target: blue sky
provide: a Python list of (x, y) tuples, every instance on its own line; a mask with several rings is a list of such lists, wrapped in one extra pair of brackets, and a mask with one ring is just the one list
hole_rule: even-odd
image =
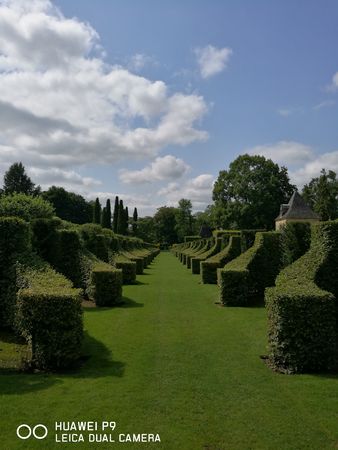
[[(203, 209), (211, 200), (212, 184), (220, 169), (226, 169), (231, 161), (243, 152), (262, 154), (288, 167), (292, 181), (300, 186), (318, 173), (322, 167), (338, 171), (338, 49), (338, 3), (334, 1), (238, 1), (215, 0), (211, 1), (97, 0), (58, 0), (52, 3), (45, 0), (0, 0), (0, 107), (9, 119), (0, 124), (4, 131), (0, 141), (0, 171), (19, 158), (29, 167), (31, 176), (44, 187), (57, 184), (81, 193), (89, 198), (121, 195), (130, 206), (138, 206), (142, 215), (152, 213), (158, 206), (175, 203), (183, 196), (192, 199), (195, 211)], [(34, 124), (34, 131), (27, 129), (27, 123)]]

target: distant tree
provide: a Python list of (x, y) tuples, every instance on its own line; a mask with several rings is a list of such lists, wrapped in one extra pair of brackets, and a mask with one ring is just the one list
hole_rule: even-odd
[(100, 224), (101, 224), (101, 205), (99, 199), (100, 198), (96, 198), (94, 206), (93, 215), (93, 223)]
[(120, 200), (119, 203), (118, 219), (117, 224), (117, 233), (120, 234), (125, 234), (125, 213), (123, 204), (123, 200)]
[(233, 228), (261, 228), (272, 229), (274, 226), (274, 221), (279, 212), (280, 204), (287, 202), (296, 187), (290, 183), (286, 167), (280, 167), (271, 160), (261, 156), (255, 156), (246, 154), (238, 157), (231, 163), (228, 170), (220, 171), (218, 178), (214, 185), (213, 194), (213, 199), (223, 221), (222, 226)]
[(178, 241), (178, 238), (176, 228), (176, 220), (177, 208), (164, 206), (157, 209), (157, 211), (154, 216), (154, 224), (155, 228), (156, 238), (158, 242), (163, 243), (172, 244)]
[(149, 216), (147, 216), (142, 218), (138, 218), (137, 225), (137, 232), (136, 236), (142, 239), (146, 242), (156, 242), (157, 240), (156, 229), (154, 218)]
[(113, 224), (112, 226), (114, 233), (117, 233), (118, 216), (119, 212), (119, 197), (117, 196), (116, 195), (115, 200), (113, 216)]
[(46, 191), (42, 193), (42, 197), (53, 205), (55, 209), (55, 214), (62, 219), (75, 223), (82, 224), (92, 222), (93, 208), (92, 204), (84, 199), (81, 195), (66, 191), (63, 187), (52, 186)]
[(103, 228), (111, 229), (111, 207), (109, 198), (106, 202), (106, 206), (103, 208), (101, 218), (101, 224)]
[(137, 235), (138, 221), (138, 215), (137, 208), (135, 207), (133, 212), (133, 216), (132, 229), (134, 235)]
[(100, 225), (101, 223), (102, 228), (107, 228), (107, 212), (106, 207), (103, 207), (101, 211), (101, 220)]
[(129, 213), (127, 205), (125, 208), (124, 223), (124, 234), (128, 234), (129, 222)]
[(176, 217), (176, 230), (179, 241), (183, 241), (184, 236), (192, 234), (192, 204), (190, 200), (186, 199), (181, 199), (178, 204), (177, 212)]
[(314, 211), (320, 215), (322, 220), (333, 220), (338, 218), (338, 181), (335, 172), (331, 170), (327, 171), (322, 169), (319, 177), (314, 178), (307, 184), (303, 187), (302, 195), (306, 202), (312, 207)]
[(6, 195), (16, 193), (21, 193), (29, 195), (39, 195), (41, 191), (40, 186), (35, 186), (30, 177), (26, 174), (24, 166), (21, 162), (16, 162), (10, 166), (4, 176), (4, 183), (3, 190)]

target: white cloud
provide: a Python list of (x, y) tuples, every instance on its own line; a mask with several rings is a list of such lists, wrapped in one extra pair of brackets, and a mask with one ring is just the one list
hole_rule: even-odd
[(120, 180), (124, 183), (134, 183), (139, 184), (172, 179), (176, 179), (181, 177), (189, 170), (189, 166), (182, 160), (171, 155), (167, 155), (163, 157), (158, 157), (148, 166), (140, 170), (120, 170)]
[(209, 174), (202, 174), (189, 180), (181, 185), (177, 183), (170, 183), (164, 188), (159, 191), (159, 195), (165, 196), (168, 204), (175, 206), (181, 198), (186, 198), (192, 201), (193, 209), (195, 210), (202, 210), (206, 208), (206, 206), (212, 202), (212, 190), (215, 179), (213, 175)]
[(28, 169), (28, 173), (34, 180), (34, 182), (43, 186), (58, 185), (63, 184), (71, 185), (86, 188), (103, 184), (98, 180), (91, 177), (83, 177), (75, 171), (71, 170), (63, 170), (56, 168), (45, 169), (37, 168), (32, 167)]
[(312, 178), (320, 176), (320, 171), (324, 168), (328, 170), (332, 170), (338, 173), (338, 151), (333, 151), (318, 155), (314, 156), (312, 160), (308, 162), (302, 167), (290, 172), (290, 177), (295, 184), (300, 187), (309, 182)]
[(135, 74), (122, 67), (108, 65), (103, 58), (97, 32), (88, 24), (74, 18), (68, 19), (47, 0), (0, 0), (0, 115), (1, 139), (0, 164), (18, 160), (37, 168), (49, 167), (68, 171), (80, 165), (97, 163), (110, 164), (122, 159), (135, 159), (155, 157), (159, 151), (169, 145), (184, 145), (207, 139), (208, 134), (197, 126), (207, 111), (207, 106), (202, 96), (171, 93), (163, 81), (153, 81)]
[(154, 57), (141, 53), (137, 53), (133, 55), (132, 56), (128, 63), (128, 68), (133, 71), (137, 72), (141, 71), (144, 67), (151, 65), (156, 65), (157, 63)]
[(275, 162), (281, 165), (292, 165), (301, 164), (306, 162), (310, 160), (314, 157), (314, 153), (312, 148), (308, 146), (298, 142), (292, 141), (280, 141), (273, 144), (269, 144), (256, 146), (248, 150), (248, 153), (252, 155), (261, 155), (267, 158), (271, 159)]
[(319, 110), (324, 108), (333, 106), (335, 105), (335, 101), (333, 100), (327, 100), (319, 103), (312, 107), (314, 108), (311, 109), (315, 110)]
[(217, 48), (211, 45), (204, 47), (195, 49), (195, 53), (197, 57), (197, 60), (202, 78), (208, 78), (221, 72), (225, 69), (231, 56), (233, 52), (232, 49), (226, 47), (222, 48)]
[(278, 109), (277, 111), (279, 115), (284, 116), (282, 117), (287, 117), (292, 114), (293, 111), (290, 109)]
[(338, 72), (337, 72), (333, 75), (332, 80), (332, 88), (334, 89), (338, 89)]

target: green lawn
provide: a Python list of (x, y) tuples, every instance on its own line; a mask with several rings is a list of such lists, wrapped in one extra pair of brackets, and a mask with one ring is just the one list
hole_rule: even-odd
[[(290, 376), (273, 373), (258, 356), (266, 353), (266, 316), (264, 308), (222, 308), (216, 305), (218, 292), (215, 285), (199, 285), (199, 276), (194, 276), (168, 252), (159, 255), (145, 274), (138, 277), (139, 285), (124, 286), (124, 295), (128, 299), (126, 306), (112, 309), (87, 309), (85, 313), (86, 342), (84, 351), (91, 356), (80, 370), (74, 373), (51, 375), (36, 374), (28, 375), (3, 373), (0, 377), (0, 391), (2, 395), (0, 409), (1, 448), (5, 450), (20, 449), (88, 448), (92, 449), (123, 448), (143, 449), (158, 448), (169, 450), (285, 449), (338, 449), (338, 378), (331, 376)], [(54, 443), (52, 431), (45, 441), (19, 441), (14, 432), (20, 423), (44, 423), (52, 430), (56, 421), (89, 420), (117, 420), (116, 436), (120, 433), (160, 433), (161, 444), (60, 444)]]

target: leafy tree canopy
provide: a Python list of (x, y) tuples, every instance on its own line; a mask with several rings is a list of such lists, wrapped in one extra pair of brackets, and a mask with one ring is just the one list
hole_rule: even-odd
[(154, 221), (156, 237), (158, 242), (172, 244), (178, 241), (178, 238), (176, 228), (176, 220), (177, 208), (164, 206), (157, 209), (157, 211), (154, 216)]
[(214, 185), (213, 194), (213, 199), (216, 206), (222, 214), (220, 214), (223, 223), (221, 225), (225, 228), (261, 228), (272, 229), (274, 226), (274, 221), (279, 212), (280, 204), (287, 202), (292, 194), (295, 186), (290, 183), (286, 167), (280, 167), (271, 160), (261, 156), (255, 156), (246, 154), (240, 156), (231, 163), (228, 170), (220, 171), (218, 178)]
[(50, 203), (39, 196), (36, 197), (20, 193), (17, 193), (9, 195), (4, 195), (0, 197), (0, 216), (17, 216), (27, 221), (38, 218), (52, 218), (54, 214), (54, 208)]
[(29, 195), (39, 195), (41, 190), (39, 186), (35, 186), (35, 185), (27, 174), (23, 165), (21, 162), (17, 162), (12, 164), (5, 174), (4, 177), (4, 181), (3, 190), (4, 194), (8, 194), (21, 193)]
[(308, 184), (304, 186), (302, 193), (303, 197), (308, 204), (312, 207), (314, 211), (320, 215), (322, 220), (333, 220), (338, 218), (338, 181), (336, 177), (336, 173), (330, 169), (327, 173), (326, 169), (322, 169), (320, 176), (312, 179)]
[(56, 215), (62, 219), (75, 223), (82, 224), (92, 222), (93, 208), (92, 204), (84, 199), (81, 195), (66, 191), (65, 188), (53, 186), (46, 191), (42, 193), (43, 198), (48, 201), (54, 206)]

